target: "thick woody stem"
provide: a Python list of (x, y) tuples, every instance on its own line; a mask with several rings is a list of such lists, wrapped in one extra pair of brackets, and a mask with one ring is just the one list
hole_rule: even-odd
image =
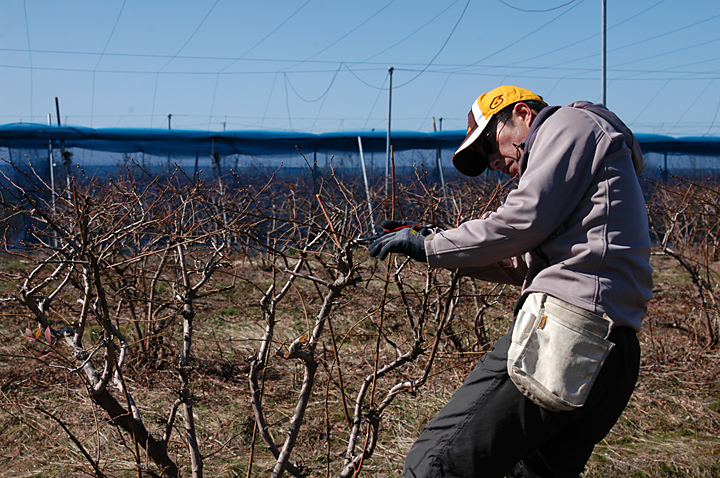
[(331, 311), (334, 300), (339, 296), (341, 291), (347, 284), (349, 276), (343, 276), (336, 281), (326, 296), (320, 311), (316, 319), (311, 337), (307, 344), (307, 350), (294, 351), (287, 354), (286, 358), (301, 358), (304, 365), (304, 374), (303, 381), (286, 439), (275, 466), (271, 475), (272, 478), (280, 477), (288, 462), (297, 438), (313, 388), (317, 362), (314, 355), (314, 348), (320, 338), (326, 320)]
[[(280, 291), (274, 296), (275, 285), (271, 284), (260, 303), (265, 321), (265, 330), (258, 354), (250, 358), (250, 371), (248, 375), (251, 397), (251, 402), (258, 431), (266, 445), (276, 459), (280, 460), (281, 452), (269, 432), (262, 405), (262, 390), (259, 382), (260, 374), (267, 363), (269, 350), (271, 346), (274, 334), (276, 306), (285, 296), (298, 276), (299, 271), (305, 263), (304, 255), (310, 247), (320, 240), (323, 234), (319, 234), (305, 247), (301, 255), (291, 272), (290, 276)], [(300, 471), (285, 458), (282, 467), (295, 476), (300, 476)]]
[(191, 471), (193, 478), (202, 478), (203, 464), (202, 458), (197, 441), (189, 379), (188, 375), (190, 354), (192, 346), (193, 320), (195, 315), (193, 304), (195, 289), (191, 287), (185, 257), (184, 246), (178, 244), (177, 252), (184, 292), (179, 298), (183, 303), (181, 311), (183, 318), (183, 340), (181, 348), (179, 366), (178, 366), (181, 384), (180, 397), (182, 405), (186, 439), (191, 462)]

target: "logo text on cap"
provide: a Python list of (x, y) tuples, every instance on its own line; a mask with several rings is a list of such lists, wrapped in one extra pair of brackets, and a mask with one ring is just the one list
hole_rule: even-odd
[(490, 109), (496, 109), (500, 107), (503, 104), (504, 100), (502, 95), (497, 95), (499, 96), (494, 97), (490, 104)]

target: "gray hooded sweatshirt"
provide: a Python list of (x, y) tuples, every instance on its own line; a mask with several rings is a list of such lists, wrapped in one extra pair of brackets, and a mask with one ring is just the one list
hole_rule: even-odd
[(647, 303), (652, 296), (652, 270), (649, 264), (650, 242), (646, 205), (637, 176), (643, 168), (642, 154), (636, 138), (617, 116), (602, 105), (577, 101), (565, 107), (545, 107), (532, 122), (521, 161), (518, 187), (509, 193), (503, 205), (485, 218), (468, 221), (457, 228), (434, 234), (425, 241), (429, 266), (458, 269), (461, 274), (492, 281), (522, 285), (522, 293), (542, 292), (598, 314), (606, 314), (617, 325), (629, 326), (639, 332)]

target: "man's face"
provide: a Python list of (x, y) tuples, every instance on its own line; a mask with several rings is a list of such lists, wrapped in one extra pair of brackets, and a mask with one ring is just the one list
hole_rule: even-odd
[(495, 170), (499, 170), (512, 177), (518, 177), (520, 172), (519, 160), (523, 152), (520, 146), (527, 137), (533, 117), (532, 112), (528, 115), (516, 115), (514, 111), (510, 122), (506, 124), (498, 122), (495, 117), (488, 128), (487, 132), (471, 145), (472, 149), (487, 157), (489, 168)]

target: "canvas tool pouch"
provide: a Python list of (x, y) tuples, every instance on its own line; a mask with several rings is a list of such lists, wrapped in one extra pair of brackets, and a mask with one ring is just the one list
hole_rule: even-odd
[(520, 391), (535, 403), (551, 411), (569, 411), (583, 406), (604, 362), (615, 344), (607, 340), (612, 328), (612, 321), (605, 316), (601, 316), (542, 293), (530, 293), (517, 312), (508, 354), (507, 369), (510, 377)]

